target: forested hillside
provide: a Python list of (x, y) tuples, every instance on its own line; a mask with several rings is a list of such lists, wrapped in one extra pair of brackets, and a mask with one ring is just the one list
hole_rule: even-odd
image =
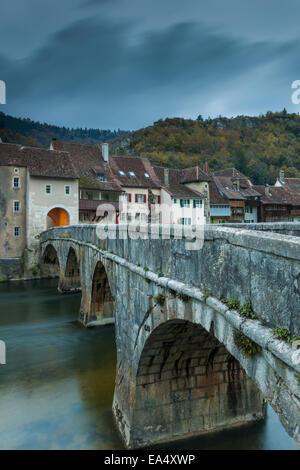
[(177, 168), (182, 168), (198, 164), (202, 166), (207, 160), (212, 171), (234, 166), (250, 177), (255, 184), (274, 183), (280, 169), (284, 170), (287, 177), (300, 177), (300, 116), (296, 114), (288, 114), (285, 110), (281, 112), (270, 112), (258, 117), (239, 116), (231, 119), (223, 117), (203, 120), (200, 115), (197, 120), (191, 120), (180, 118), (169, 118), (157, 121), (153, 125), (134, 132), (102, 130), (98, 129), (72, 129), (44, 124), (26, 119), (19, 119), (0, 113), (0, 136), (3, 141), (33, 146), (48, 146), (52, 137), (59, 140), (89, 144), (98, 144), (105, 141), (110, 141), (112, 154), (144, 156), (149, 158), (155, 164)]
[(125, 135), (128, 132), (120, 130), (115, 131), (96, 129), (84, 129), (80, 128), (72, 129), (65, 127), (60, 127), (33, 121), (29, 119), (24, 119), (16, 118), (0, 113), (0, 136), (4, 142), (17, 143), (34, 146), (43, 146), (48, 147), (52, 138), (63, 141), (90, 144), (96, 144)]
[(284, 110), (278, 113), (269, 112), (265, 115), (257, 117), (240, 116), (232, 119), (222, 117), (204, 120), (199, 116), (197, 120), (190, 120), (179, 118), (160, 120), (154, 123), (154, 125), (134, 132), (131, 136), (129, 149), (133, 153), (150, 158), (152, 162), (156, 164), (181, 168), (198, 164), (202, 165), (206, 160), (213, 171), (234, 166), (247, 175), (257, 184), (273, 183), (280, 169), (284, 169), (288, 177), (300, 177), (300, 117), (296, 114), (289, 114)]

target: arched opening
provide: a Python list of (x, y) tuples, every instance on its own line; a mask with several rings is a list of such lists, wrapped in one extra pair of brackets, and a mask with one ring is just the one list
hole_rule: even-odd
[(47, 229), (53, 227), (69, 225), (69, 215), (67, 211), (65, 209), (61, 208), (53, 208), (48, 212), (47, 217)]
[(98, 320), (102, 324), (107, 324), (114, 323), (114, 300), (111, 291), (106, 271), (101, 261), (99, 261), (96, 266), (94, 273), (92, 285), (91, 308), (90, 321)]
[(59, 277), (60, 273), (60, 269), (58, 257), (57, 252), (53, 246), (53, 245), (49, 244), (46, 248), (44, 252), (43, 259), (43, 271), (44, 275), (48, 275), (52, 277)]
[(71, 247), (69, 250), (64, 277), (60, 281), (59, 290), (64, 293), (70, 293), (82, 290), (81, 289), (80, 274), (80, 266), (74, 249)]
[(139, 361), (135, 399), (136, 407), (134, 411), (134, 423), (145, 423), (142, 431), (137, 429), (136, 442), (142, 438), (144, 444), (191, 436), (232, 427), (263, 419), (265, 415), (265, 404), (262, 394), (241, 367), (239, 363), (214, 336), (213, 331), (209, 334), (202, 326), (181, 320), (171, 320), (156, 328), (146, 342)]

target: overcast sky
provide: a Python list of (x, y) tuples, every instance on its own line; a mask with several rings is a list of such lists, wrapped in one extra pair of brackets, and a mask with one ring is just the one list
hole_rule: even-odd
[(300, 4), (299, 0), (81, 0), (9, 0), (0, 4), (0, 79), (5, 81), (7, 86), (7, 105), (0, 105), (0, 111), (13, 115), (70, 127), (88, 127), (134, 129), (146, 126), (161, 118), (178, 116), (195, 118), (200, 114), (208, 116), (248, 114), (252, 115), (285, 108), (292, 112), (300, 112), (300, 106), (291, 103), (292, 81), (300, 79)]

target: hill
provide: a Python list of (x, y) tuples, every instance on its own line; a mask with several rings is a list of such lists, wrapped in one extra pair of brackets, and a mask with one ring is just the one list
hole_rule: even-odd
[(289, 114), (284, 110), (280, 112), (270, 112), (258, 117), (239, 116), (234, 118), (221, 117), (214, 119), (203, 120), (200, 115), (197, 120), (191, 120), (179, 118), (160, 120), (148, 127), (134, 132), (130, 135), (130, 143), (126, 150), (121, 148), (122, 153), (128, 152), (149, 158), (155, 164), (180, 168), (195, 165), (203, 165), (206, 160), (213, 171), (234, 166), (252, 179), (255, 184), (274, 183), (280, 169), (285, 170), (286, 176), (295, 177), (300, 177), (300, 116), (296, 114)]
[(250, 177), (255, 184), (274, 183), (280, 169), (284, 169), (287, 177), (300, 177), (300, 116), (296, 114), (289, 114), (284, 110), (280, 112), (269, 112), (258, 117), (240, 116), (233, 118), (221, 117), (203, 120), (201, 116), (194, 120), (179, 118), (168, 118), (156, 122), (151, 126), (133, 132), (92, 129), (72, 129), (44, 124), (27, 119), (16, 118), (0, 113), (0, 136), (4, 142), (18, 143), (31, 146), (48, 146), (51, 138), (68, 142), (74, 142), (86, 144), (98, 144), (102, 142), (110, 142), (112, 154), (126, 155), (127, 154), (148, 157), (153, 164), (181, 168), (196, 165), (202, 166), (206, 160), (213, 171), (233, 166)]
[(16, 118), (0, 112), (0, 136), (3, 142), (20, 143), (24, 145), (36, 146), (40, 147), (43, 146), (48, 147), (52, 138), (68, 142), (74, 142), (88, 144), (96, 144), (127, 135), (127, 131), (120, 130), (116, 131), (96, 129), (81, 129), (83, 128), (72, 129), (65, 127), (60, 127), (34, 121), (27, 119)]

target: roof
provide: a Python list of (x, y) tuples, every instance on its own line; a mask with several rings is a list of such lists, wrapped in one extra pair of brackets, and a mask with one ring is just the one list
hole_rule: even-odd
[(226, 168), (228, 169), (219, 170), (214, 172), (214, 175), (218, 176), (222, 176), (231, 178), (235, 178), (248, 179), (246, 175), (245, 175), (235, 168)]
[(287, 187), (288, 190), (292, 192), (295, 192), (300, 194), (300, 178), (285, 178), (285, 182), (284, 187)]
[(170, 195), (174, 197), (191, 198), (204, 198), (203, 194), (200, 192), (190, 188), (181, 182), (182, 180), (182, 170), (171, 169), (169, 168), (167, 169), (169, 174), (169, 184), (166, 186), (164, 176), (166, 168), (154, 166), (153, 168), (157, 177), (160, 181), (162, 186)]
[[(155, 189), (161, 189), (161, 183), (157, 177), (153, 168), (150, 163), (148, 159), (144, 158), (134, 157), (124, 157), (120, 156), (118, 157), (110, 157), (109, 161), (111, 170), (114, 176), (114, 178), (118, 180), (121, 186), (126, 187), (146, 188)], [(130, 172), (133, 172), (133, 175), (130, 175)]]
[[(52, 139), (51, 144), (52, 151), (56, 150), (68, 152), (71, 160), (77, 170), (80, 179), (79, 184), (80, 188), (92, 189), (96, 189), (108, 191), (122, 192), (122, 188), (112, 172), (109, 164), (103, 161), (101, 148), (100, 146), (75, 143), (63, 142)], [(99, 174), (103, 175), (106, 180), (105, 182), (99, 179)]]
[(199, 167), (200, 166), (196, 166), (192, 167), (181, 170), (180, 178), (180, 182), (182, 183), (201, 182), (206, 182), (210, 180), (211, 178), (209, 175), (204, 173)]
[(52, 178), (76, 179), (79, 177), (71, 161), (69, 154), (67, 152), (53, 151), (41, 148), (26, 147), (16, 144), (12, 144), (0, 143), (0, 165), (14, 165), (27, 167), (31, 176)]
[(230, 205), (229, 199), (220, 192), (213, 176), (211, 180), (209, 183), (209, 187), (210, 203), (212, 205), (220, 204), (225, 205)]
[(264, 205), (267, 204), (275, 204), (284, 205), (293, 204), (293, 199), (289, 192), (285, 190), (285, 188), (273, 186), (269, 186), (269, 195), (265, 195), (265, 186), (260, 185), (258, 186), (253, 186), (253, 188), (261, 194), (260, 200)]
[(259, 192), (255, 190), (250, 180), (243, 174), (234, 168), (229, 168), (231, 169), (220, 170), (214, 173), (214, 180), (218, 188), (224, 195), (230, 199), (245, 200), (248, 198), (257, 197), (261, 196)]

